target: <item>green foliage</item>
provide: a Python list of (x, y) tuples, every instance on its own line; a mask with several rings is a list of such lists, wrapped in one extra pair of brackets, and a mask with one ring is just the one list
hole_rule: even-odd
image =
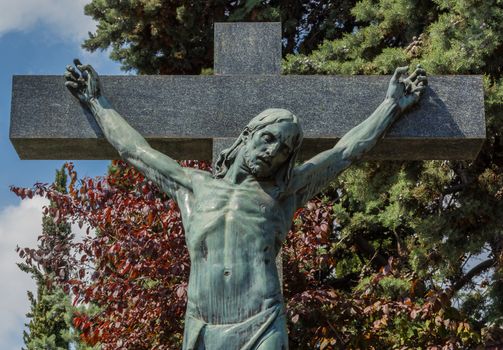
[[(90, 348), (80, 343), (77, 332), (72, 328), (72, 319), (75, 308), (71, 305), (69, 295), (59, 286), (53, 283), (54, 275), (61, 272), (65, 265), (55, 264), (50, 259), (52, 251), (58, 250), (68, 255), (68, 249), (64, 247), (72, 237), (70, 224), (64, 221), (58, 222), (52, 216), (45, 214), (43, 218), (42, 237), (46, 235), (53, 239), (47, 240), (42, 239), (38, 247), (39, 254), (49, 258), (40, 260), (40, 264), (24, 263), (18, 263), (19, 268), (30, 275), (36, 282), (37, 289), (36, 296), (31, 292), (27, 293), (32, 308), (26, 315), (30, 320), (27, 325), (28, 331), (23, 331), (23, 339), (27, 350), (38, 350), (42, 349), (53, 350), (68, 350), (71, 343), (75, 350), (86, 350)], [(62, 168), (56, 172), (53, 188), (60, 193), (66, 193), (66, 187), (67, 177), (65, 172)], [(51, 202), (50, 206), (55, 207), (55, 203)]]
[(85, 13), (92, 17), (99, 23), (96, 32), (90, 34), (82, 46), (90, 51), (111, 49), (110, 57), (121, 63), (124, 70), (135, 70), (141, 74), (199, 74), (204, 70), (212, 67), (213, 53), (213, 26), (214, 22), (239, 21), (282, 21), (283, 27), (284, 51), (289, 54), (295, 51), (309, 52), (317, 46), (323, 39), (340, 37), (343, 33), (353, 30), (354, 18), (349, 14), (355, 0), (333, 1), (323, 1), (306, 0), (294, 2), (283, 0), (252, 0), (234, 1), (212, 0), (208, 1), (138, 0), (113, 1), (109, 0), (92, 0), (85, 8)]
[[(368, 254), (400, 257), (400, 277), (389, 281), (390, 296), (404, 290), (407, 283), (397, 281), (410, 274), (420, 278), (422, 285), (437, 290), (446, 289), (450, 298), (455, 299), (466, 316), (473, 321), (471, 328), (478, 332), (489, 325), (501, 325), (503, 313), (502, 303), (503, 293), (500, 270), (503, 263), (503, 235), (500, 219), (503, 215), (503, 160), (502, 156), (503, 98), (503, 86), (501, 78), (503, 63), (503, 3), (499, 1), (447, 1), (362, 0), (352, 10), (359, 27), (337, 40), (327, 40), (309, 55), (288, 55), (283, 66), (284, 72), (292, 74), (390, 74), (397, 66), (422, 64), (429, 74), (484, 74), (485, 101), (487, 125), (487, 141), (475, 161), (448, 161), (365, 163), (347, 170), (334, 185), (343, 195), (334, 207), (334, 214), (341, 227), (342, 242), (337, 249), (350, 249), (363, 259), (362, 263), (374, 262), (376, 257)], [(347, 274), (354, 272), (354, 257), (338, 254), (349, 262), (337, 261), (337, 275), (345, 275), (340, 267), (345, 265)], [(365, 248), (360, 242), (365, 239), (374, 249)], [(487, 263), (477, 266), (476, 256)]]
[(27, 292), (31, 305), (31, 310), (26, 316), (31, 319), (28, 325), (29, 332), (24, 332), (23, 339), (28, 350), (43, 349), (68, 349), (69, 342), (64, 335), (68, 325), (65, 321), (64, 316), (67, 311), (67, 306), (69, 306), (68, 297), (58, 288), (47, 288), (42, 274), (35, 270), (31, 270), (27, 265), (19, 264), (19, 266), (23, 271), (31, 274), (36, 277), (37, 283), (37, 294), (36, 298), (31, 292)]

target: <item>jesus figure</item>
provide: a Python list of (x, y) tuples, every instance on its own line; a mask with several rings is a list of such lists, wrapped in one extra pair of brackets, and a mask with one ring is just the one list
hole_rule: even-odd
[(68, 65), (65, 75), (67, 87), (92, 113), (107, 139), (121, 157), (155, 183), (177, 203), (181, 211), (191, 262), (183, 350), (288, 350), (285, 310), (275, 259), (290, 227), (294, 212), (327, 186), (337, 175), (371, 149), (384, 133), (403, 112), (418, 102), (427, 84), (425, 71), (419, 66), (410, 76), (405, 77), (408, 67), (397, 68), (389, 84), (385, 99), (370, 117), (344, 135), (334, 147), (299, 165), (295, 162), (302, 140), (302, 130), (297, 117), (288, 110), (275, 108), (265, 110), (251, 120), (231, 147), (223, 151), (216, 162), (214, 174), (182, 167), (173, 159), (150, 147), (146, 140), (117, 113), (103, 95), (98, 75), (90, 65), (83, 65), (76, 59), (76, 68)]

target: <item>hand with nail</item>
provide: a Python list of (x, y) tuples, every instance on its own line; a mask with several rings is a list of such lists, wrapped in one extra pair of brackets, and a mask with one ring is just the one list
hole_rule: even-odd
[(92, 100), (100, 97), (102, 89), (99, 77), (97, 73), (91, 65), (83, 65), (78, 59), (74, 59), (74, 66), (68, 65), (64, 74), (66, 80), (65, 85), (74, 96), (79, 99), (80, 102), (87, 104)]
[(401, 112), (405, 111), (417, 103), (424, 92), (428, 83), (427, 81), (426, 72), (419, 64), (415, 71), (409, 76), (404, 79), (401, 77), (408, 72), (408, 66), (397, 68), (394, 73), (390, 81), (386, 97), (388, 99), (392, 99), (398, 103)]

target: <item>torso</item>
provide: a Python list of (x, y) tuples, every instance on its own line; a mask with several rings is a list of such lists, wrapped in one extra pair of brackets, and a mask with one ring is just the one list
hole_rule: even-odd
[(181, 205), (191, 263), (188, 297), (189, 301), (188, 311), (202, 320), (212, 324), (226, 324), (240, 322), (264, 309), (267, 303), (282, 300), (275, 258), (290, 227), (294, 209), (293, 200), (286, 198), (276, 199), (256, 181), (250, 181), (239, 184), (231, 184), (221, 179), (214, 179), (208, 175), (196, 172), (192, 180), (193, 191), (190, 196), (185, 196)]

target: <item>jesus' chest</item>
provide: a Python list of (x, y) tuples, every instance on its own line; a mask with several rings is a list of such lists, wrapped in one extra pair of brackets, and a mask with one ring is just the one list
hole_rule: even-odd
[(212, 180), (199, 185), (194, 183), (194, 195), (189, 220), (185, 224), (188, 248), (191, 253), (200, 252), (204, 255), (208, 251), (218, 254), (229, 254), (229, 251), (258, 251), (269, 246), (273, 252), (277, 250), (290, 226), (288, 210), (283, 203), (279, 201), (265, 191), (256, 183), (240, 185), (230, 184), (222, 180)]

